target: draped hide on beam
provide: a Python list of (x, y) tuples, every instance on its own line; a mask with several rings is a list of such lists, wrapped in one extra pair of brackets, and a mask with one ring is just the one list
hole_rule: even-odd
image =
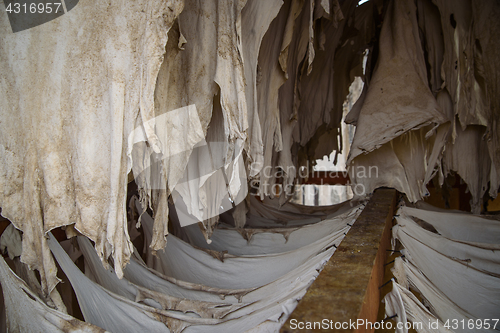
[[(134, 178), (139, 188), (141, 213), (150, 209), (154, 216), (150, 243), (152, 251), (162, 251), (167, 245), (169, 207), (182, 208), (196, 222), (203, 222), (206, 239), (217, 232), (215, 227), (223, 213), (231, 214), (235, 227), (275, 225), (266, 209), (283, 205), (288, 198), (285, 193), (277, 203), (256, 207), (254, 197), (245, 201), (249, 187), (267, 204), (274, 198), (273, 185), (295, 185), (299, 167), (331, 151), (341, 152), (340, 124), (344, 101), (354, 76), (361, 76), (365, 84), (361, 98), (346, 119), (357, 126), (349, 160), (351, 182), (362, 185), (367, 195), (379, 187), (395, 187), (414, 202), (427, 195), (426, 184), (435, 177), (442, 185), (447, 175), (458, 172), (473, 196), (472, 209), (479, 213), (483, 196), (496, 197), (500, 183), (499, 88), (500, 38), (497, 17), (500, 12), (499, 1), (443, 0), (372, 0), (360, 5), (358, 1), (316, 0), (169, 1), (101, 2), (82, 0), (71, 11), (47, 23), (13, 34), (3, 3), (0, 10), (0, 205), (2, 212), (23, 234), (22, 261), (40, 272), (42, 290), (49, 296), (57, 283), (56, 267), (45, 237), (49, 231), (63, 226), (69, 238), (80, 233), (92, 240), (104, 265), (111, 259), (119, 277), (133, 252), (127, 229), (126, 206), (127, 180)], [(304, 211), (299, 209), (277, 217), (280, 222)], [(376, 167), (376, 178), (356, 171)], [(261, 215), (246, 219), (258, 210)]]

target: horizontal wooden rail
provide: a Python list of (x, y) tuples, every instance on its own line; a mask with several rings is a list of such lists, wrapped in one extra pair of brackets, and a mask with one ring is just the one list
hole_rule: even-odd
[[(385, 258), (390, 242), (390, 231), (396, 203), (397, 191), (390, 189), (377, 189), (374, 194), (336, 251), (300, 302), (295, 310), (281, 329), (281, 333), (302, 332), (371, 332), (375, 331), (364, 325), (351, 325), (362, 320), (366, 323), (376, 323), (380, 299), (379, 287), (383, 284)], [(314, 328), (314, 322), (320, 322), (323, 326), (318, 329), (318, 325)], [(327, 322), (328, 329), (324, 329)]]

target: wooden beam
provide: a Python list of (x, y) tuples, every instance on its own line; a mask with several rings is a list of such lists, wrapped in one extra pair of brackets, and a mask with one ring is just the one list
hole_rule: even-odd
[[(354, 326), (350, 324), (359, 320), (372, 323), (376, 323), (380, 299), (379, 287), (383, 284), (385, 258), (390, 242), (390, 231), (396, 203), (397, 191), (390, 189), (377, 189), (374, 194), (336, 251), (307, 292), (280, 332), (284, 333), (299, 332), (373, 332), (374, 330), (364, 325)], [(299, 328), (297, 323), (318, 322), (324, 323), (325, 319), (329, 323), (329, 329), (313, 329)]]

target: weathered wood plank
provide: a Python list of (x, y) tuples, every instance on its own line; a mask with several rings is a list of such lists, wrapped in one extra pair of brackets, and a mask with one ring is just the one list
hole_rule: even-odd
[[(386, 254), (390, 241), (390, 233), (397, 195), (396, 191), (391, 189), (377, 189), (353, 226), (323, 270), (307, 292), (281, 330), (282, 333), (301, 332), (374, 332), (365, 326), (354, 329), (351, 324), (349, 328), (345, 323), (354, 322), (362, 318), (365, 322), (376, 323), (380, 298), (379, 287), (383, 284), (384, 266)], [(315, 322), (328, 323), (329, 329), (318, 328), (306, 329), (306, 322)], [(305, 323), (301, 330), (298, 323)]]

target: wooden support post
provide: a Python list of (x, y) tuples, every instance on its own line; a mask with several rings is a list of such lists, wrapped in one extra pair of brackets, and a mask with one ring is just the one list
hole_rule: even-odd
[[(354, 322), (376, 323), (380, 298), (379, 288), (383, 283), (385, 258), (389, 247), (392, 221), (396, 204), (397, 192), (391, 189), (377, 189), (374, 194), (336, 251), (307, 292), (280, 332), (284, 333), (299, 332), (374, 332), (368, 325), (347, 325)], [(316, 322), (325, 323), (324, 319), (329, 323), (329, 329), (306, 329), (306, 325), (300, 329), (297, 323)]]

